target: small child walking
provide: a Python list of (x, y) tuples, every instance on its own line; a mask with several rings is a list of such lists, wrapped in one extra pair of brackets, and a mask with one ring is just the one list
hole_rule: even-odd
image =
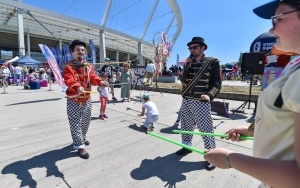
[[(147, 132), (149, 132), (153, 131), (154, 127), (154, 125), (153, 123), (157, 121), (159, 116), (159, 113), (157, 108), (154, 102), (150, 101), (149, 95), (147, 94), (143, 94), (142, 99), (143, 97), (144, 102), (142, 106), (142, 110), (141, 114), (138, 114), (138, 116), (142, 116), (146, 114), (147, 117), (143, 125), (147, 130)], [(145, 114), (145, 110), (146, 108), (146, 112)]]
[[(108, 118), (109, 117), (105, 114), (107, 102), (108, 102), (108, 96), (109, 90), (107, 86), (98, 86), (97, 89), (98, 93), (99, 91), (100, 105), (100, 113), (99, 118), (102, 120), (104, 120), (104, 118)], [(106, 77), (102, 76), (102, 79), (105, 80), (105, 78)]]

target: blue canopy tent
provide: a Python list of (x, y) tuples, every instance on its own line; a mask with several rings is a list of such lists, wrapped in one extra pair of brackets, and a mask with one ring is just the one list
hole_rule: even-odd
[(12, 62), (14, 66), (17, 64), (21, 66), (34, 67), (39, 68), (42, 64), (43, 63), (31, 58), (30, 56), (26, 55), (22, 57), (21, 57), (17, 60)]

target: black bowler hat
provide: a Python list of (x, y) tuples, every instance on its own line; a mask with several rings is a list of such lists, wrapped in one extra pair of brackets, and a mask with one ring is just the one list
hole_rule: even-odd
[(202, 46), (205, 46), (206, 49), (205, 50), (209, 47), (205, 44), (205, 43), (203, 38), (201, 37), (194, 37), (191, 39), (193, 40), (188, 43), (187, 42), (187, 46), (189, 46), (193, 44), (198, 44)]
[(76, 45), (81, 45), (85, 47), (86, 49), (86, 44), (83, 42), (79, 40), (76, 40), (72, 41), (72, 42), (69, 47), (70, 52), (73, 52)]

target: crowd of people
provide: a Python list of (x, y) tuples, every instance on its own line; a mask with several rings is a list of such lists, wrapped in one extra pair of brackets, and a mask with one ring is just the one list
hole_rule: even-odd
[(48, 82), (50, 81), (55, 82), (54, 75), (51, 69), (46, 67), (41, 67), (37, 68), (35, 67), (19, 66), (17, 63), (14, 67), (12, 63), (8, 63), (6, 64), (1, 65), (0, 74), (0, 87), (5, 86), (3, 87), (8, 87), (8, 85), (17, 85), (15, 86), (23, 85), (25, 89), (26, 87), (31, 82), (35, 82), (45, 80)]
[[(231, 67), (226, 68), (226, 66), (224, 65), (220, 65), (221, 79), (224, 80), (229, 80), (236, 81), (240, 80), (244, 81), (248, 78), (247, 75), (243, 75), (241, 72), (241, 68), (237, 65), (239, 64), (235, 64)], [(167, 74), (165, 75), (174, 76), (180, 76), (180, 75), (182, 72), (182, 66), (172, 65), (171, 66)]]
[(241, 68), (236, 64), (234, 65), (233, 65), (232, 69), (227, 69), (225, 65), (221, 65), (221, 79), (224, 80), (231, 80), (235, 81), (239, 80), (244, 76), (241, 73)]

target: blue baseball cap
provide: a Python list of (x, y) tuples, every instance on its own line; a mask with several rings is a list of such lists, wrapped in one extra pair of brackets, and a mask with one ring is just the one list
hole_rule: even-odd
[(274, 0), (270, 2), (260, 6), (252, 10), (258, 16), (265, 19), (271, 19), (271, 17), (275, 15), (276, 10), (279, 4), (283, 3), (288, 4), (300, 4), (300, 1), (298, 0)]
[(145, 99), (149, 99), (149, 94), (145, 93), (146, 94), (143, 94), (142, 98)]

